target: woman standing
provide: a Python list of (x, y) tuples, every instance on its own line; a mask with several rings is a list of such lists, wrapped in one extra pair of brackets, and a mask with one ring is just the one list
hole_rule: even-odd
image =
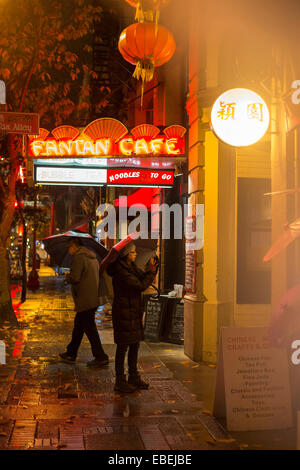
[[(112, 307), (112, 316), (114, 332), (114, 340), (117, 345), (116, 352), (115, 363), (116, 381), (114, 390), (125, 393), (133, 392), (137, 388), (142, 389), (146, 389), (150, 386), (140, 378), (137, 368), (137, 363), (139, 344), (144, 338), (142, 319), (143, 314), (142, 305), (142, 292), (148, 288), (154, 280), (158, 267), (158, 262), (153, 258), (149, 261), (146, 272), (140, 269), (135, 265), (136, 253), (135, 244), (131, 242), (123, 248), (117, 261), (108, 266), (107, 272), (113, 279), (114, 300)], [(128, 349), (128, 367), (129, 377), (127, 383), (124, 371), (125, 356)]]

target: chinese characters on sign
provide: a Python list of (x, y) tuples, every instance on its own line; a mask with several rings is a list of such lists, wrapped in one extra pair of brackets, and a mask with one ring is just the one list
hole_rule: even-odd
[(226, 119), (230, 118), (234, 119), (236, 103), (225, 103), (224, 101), (220, 101), (220, 108), (218, 111), (218, 117), (223, 120), (228, 120)]
[[(224, 101), (220, 101), (220, 108), (218, 111), (218, 118), (222, 119), (223, 120), (227, 120), (228, 118), (235, 119), (235, 112), (237, 104), (238, 103), (225, 103)], [(247, 105), (247, 115), (248, 119), (257, 119), (262, 122), (263, 122), (263, 107), (262, 103), (251, 103)]]
[(219, 139), (228, 144), (234, 146), (247, 146), (253, 144), (262, 138), (269, 126), (269, 112), (266, 104), (261, 97), (252, 91), (246, 89), (236, 88), (228, 91), (224, 93), (217, 99), (212, 108), (211, 115), (211, 121), (213, 130)]
[(248, 105), (247, 106), (247, 114), (249, 119), (257, 119), (261, 122), (263, 122), (263, 107), (262, 103), (252, 103)]

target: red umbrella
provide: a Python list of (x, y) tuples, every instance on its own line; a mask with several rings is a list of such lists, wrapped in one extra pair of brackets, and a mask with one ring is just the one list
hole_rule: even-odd
[(270, 249), (263, 258), (263, 262), (268, 261), (285, 249), (293, 240), (300, 236), (300, 218), (299, 218), (284, 227), (284, 231), (274, 243)]
[(155, 253), (157, 245), (157, 240), (147, 239), (141, 239), (138, 233), (130, 233), (127, 237), (116, 244), (112, 247), (108, 254), (103, 260), (100, 265), (100, 275), (106, 269), (109, 264), (115, 261), (118, 257), (121, 250), (128, 244), (133, 241), (135, 242), (137, 252), (136, 263), (143, 270), (144, 266)]

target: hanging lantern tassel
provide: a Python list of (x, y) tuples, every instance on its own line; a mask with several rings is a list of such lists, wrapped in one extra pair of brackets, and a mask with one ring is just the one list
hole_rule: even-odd
[(147, 11), (144, 11), (144, 15), (145, 21), (148, 21), (153, 22), (154, 17), (153, 15), (153, 11), (151, 10)]
[(136, 11), (135, 20), (137, 20), (139, 22), (144, 22), (144, 14), (141, 2), (141, 0), (139, 0), (137, 4)]
[(144, 88), (145, 82), (148, 82), (152, 80), (154, 75), (154, 60), (152, 59), (144, 59), (138, 61), (135, 70), (132, 76), (138, 80), (140, 79), (142, 80), (141, 101), (141, 106), (143, 106), (143, 100)]
[(135, 19), (139, 22), (154, 22), (158, 24), (160, 14), (159, 11), (162, 7), (163, 8), (169, 4), (171, 0), (124, 0), (128, 3), (136, 8), (136, 14)]
[(160, 0), (156, 0), (155, 3), (156, 8), (155, 21), (155, 32), (157, 36), (158, 28), (159, 21), (160, 15), (160, 6), (161, 2)]
[(160, 15), (160, 11), (161, 10), (157, 9), (155, 17), (155, 32), (156, 36), (158, 32), (158, 27)]
[(141, 23), (145, 22), (143, 21), (148, 21), (153, 22), (154, 18), (154, 14), (152, 9), (148, 9), (150, 5), (146, 5), (146, 9), (144, 6), (142, 0), (138, 0), (137, 6), (136, 7), (136, 11), (135, 20), (136, 20)]

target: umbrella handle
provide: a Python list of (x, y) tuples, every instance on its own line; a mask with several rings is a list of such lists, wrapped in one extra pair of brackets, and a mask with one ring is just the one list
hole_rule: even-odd
[(152, 287), (156, 290), (156, 294), (151, 294), (151, 298), (155, 299), (159, 299), (160, 297), (160, 291), (155, 285), (151, 284), (151, 288)]

